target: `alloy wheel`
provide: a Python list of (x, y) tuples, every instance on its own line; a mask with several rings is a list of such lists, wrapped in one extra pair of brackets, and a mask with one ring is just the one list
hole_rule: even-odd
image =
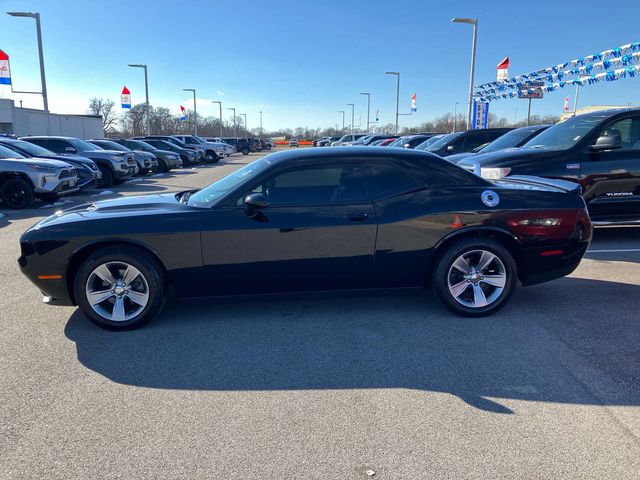
[(112, 261), (100, 265), (92, 271), (87, 280), (85, 289), (87, 301), (93, 310), (104, 319), (116, 322), (122, 322), (130, 320), (140, 314), (148, 304), (150, 296), (148, 283), (143, 274), (136, 267), (124, 262)]
[(470, 250), (457, 257), (448, 270), (447, 279), (449, 293), (458, 303), (466, 307), (475, 308), (487, 307), (497, 301), (505, 289), (507, 281), (507, 273), (503, 261), (495, 254), (486, 250)]
[(11, 208), (21, 208), (27, 201), (27, 193), (23, 187), (23, 186), (17, 183), (12, 183), (6, 186), (3, 197), (3, 201)]

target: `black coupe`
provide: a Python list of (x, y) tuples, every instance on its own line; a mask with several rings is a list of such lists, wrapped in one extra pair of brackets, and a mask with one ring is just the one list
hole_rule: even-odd
[(48, 304), (78, 305), (93, 322), (108, 329), (135, 328), (157, 315), (169, 293), (183, 299), (223, 296), (288, 295), (292, 293), (365, 290), (392, 291), (431, 287), (446, 307), (463, 316), (490, 315), (507, 303), (519, 279), (524, 286), (568, 275), (577, 267), (591, 240), (592, 228), (578, 184), (534, 177), (511, 177), (506, 180), (488, 181), (434, 155), (412, 150), (349, 147), (338, 149), (309, 149), (271, 154), (253, 162), (201, 190), (121, 198), (71, 208), (42, 220), (22, 235), (19, 264), (24, 274), (42, 291)]

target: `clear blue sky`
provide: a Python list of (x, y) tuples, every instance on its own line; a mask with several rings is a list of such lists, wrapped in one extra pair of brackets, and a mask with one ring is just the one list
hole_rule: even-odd
[[(231, 114), (225, 107), (236, 107), (238, 113), (247, 113), (250, 129), (258, 125), (258, 111), (264, 110), (264, 129), (301, 126), (324, 127), (342, 123), (338, 110), (351, 110), (345, 103), (356, 103), (356, 124), (366, 121), (366, 98), (358, 93), (372, 92), (372, 113), (380, 107), (382, 124), (395, 121), (395, 77), (383, 75), (386, 70), (401, 72), (401, 111), (409, 112), (411, 92), (417, 91), (417, 115), (401, 117), (401, 126), (416, 124), (453, 110), (456, 100), (460, 110), (465, 110), (470, 60), (471, 26), (449, 23), (453, 16), (479, 18), (476, 83), (495, 80), (495, 65), (507, 54), (511, 59), (510, 75), (520, 74), (639, 40), (640, 1), (620, 0), (609, 6), (601, 1), (563, 2), (547, 1), (525, 2), (452, 0), (447, 2), (411, 1), (257, 1), (73, 0), (44, 1), (7, 0), (0, 2), (1, 11), (38, 11), (42, 14), (45, 60), (51, 111), (67, 113), (83, 113), (91, 96), (108, 97), (118, 102), (123, 84), (130, 88), (134, 104), (144, 101), (143, 71), (126, 67), (128, 63), (148, 63), (151, 104), (168, 107), (177, 113), (180, 103), (190, 108), (189, 97), (181, 88), (197, 88), (199, 113), (217, 116), (218, 108), (209, 101), (222, 99), (225, 118)], [(14, 89), (31, 90), (40, 88), (34, 21), (0, 14), (0, 48), (10, 54)], [(640, 103), (640, 78), (634, 78), (582, 88), (579, 105)], [(533, 103), (533, 113), (561, 113), (565, 96), (573, 97), (574, 89), (566, 88)], [(526, 100), (504, 100), (491, 103), (490, 112), (513, 119), (526, 116)], [(14, 96), (28, 106), (42, 106), (39, 97)]]

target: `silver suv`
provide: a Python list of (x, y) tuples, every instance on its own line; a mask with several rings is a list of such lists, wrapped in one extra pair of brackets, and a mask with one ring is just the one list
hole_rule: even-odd
[(137, 173), (138, 169), (136, 160), (133, 153), (129, 153), (117, 151), (101, 149), (85, 141), (71, 137), (47, 136), (36, 136), (32, 137), (24, 137), (21, 139), (41, 146), (56, 153), (63, 155), (68, 154), (84, 156), (94, 161), (102, 173), (102, 177), (98, 181), (97, 187), (101, 188), (105, 188), (115, 184), (122, 183)]
[(56, 160), (34, 158), (28, 158), (10, 149), (0, 146), (0, 200), (5, 207), (16, 209), (22, 209), (31, 206), (35, 198), (45, 201), (55, 201), (59, 196), (70, 194), (78, 191), (78, 177), (74, 167), (64, 162)]
[(205, 151), (205, 155), (204, 159), (205, 163), (214, 163), (225, 157), (225, 144), (221, 142), (210, 141), (194, 135), (172, 135), (176, 138), (189, 146), (200, 146)]

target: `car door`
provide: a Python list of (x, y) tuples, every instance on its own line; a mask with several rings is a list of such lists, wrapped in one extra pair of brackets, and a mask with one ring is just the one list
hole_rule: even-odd
[[(373, 262), (377, 225), (373, 206), (368, 198), (362, 162), (343, 161), (316, 166), (299, 166), (281, 171), (242, 192), (226, 206), (211, 212), (210, 220), (203, 225), (202, 236), (203, 257), (207, 280), (205, 285), (209, 295), (276, 293), (295, 291), (320, 291), (365, 288), (375, 285)], [(268, 198), (269, 206), (249, 216), (243, 200), (249, 193), (261, 192)]]
[(581, 179), (584, 197), (587, 202), (591, 216), (596, 220), (601, 219), (611, 220), (640, 219), (640, 115), (631, 115), (621, 119), (617, 119), (611, 123), (601, 128), (593, 138), (594, 143), (601, 137), (613, 136), (620, 139), (619, 148), (607, 150), (594, 150), (591, 145), (580, 165)]

